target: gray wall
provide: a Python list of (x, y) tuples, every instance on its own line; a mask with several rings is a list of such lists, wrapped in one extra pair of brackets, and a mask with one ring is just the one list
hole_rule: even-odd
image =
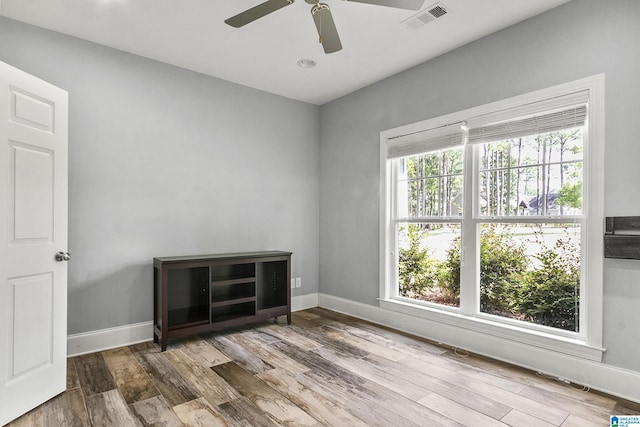
[[(322, 293), (371, 305), (377, 305), (379, 282), (378, 267), (379, 201), (379, 132), (388, 129), (601, 73), (606, 73), (606, 156), (605, 163), (606, 215), (640, 215), (640, 145), (637, 140), (640, 132), (640, 0), (575, 0), (560, 7), (492, 35), (321, 107), (320, 198), (320, 280)], [(605, 359), (606, 363), (640, 372), (640, 261), (605, 261)]]
[(293, 251), (292, 275), (302, 277), (303, 288), (294, 290), (294, 295), (318, 292), (319, 154), (319, 108), (219, 80), (0, 17), (0, 59), (69, 91), (70, 108), (69, 167), (69, 250), (73, 258), (69, 265), (68, 329), (70, 334), (147, 321), (153, 318), (152, 257), (235, 251), (278, 249)]
[[(69, 334), (151, 320), (152, 314), (151, 257), (164, 255), (277, 248), (294, 251), (293, 274), (303, 278), (303, 288), (293, 295), (320, 292), (375, 306), (378, 292), (379, 131), (600, 73), (606, 73), (606, 215), (640, 215), (640, 145), (636, 141), (640, 131), (640, 85), (636, 84), (640, 71), (640, 3), (636, 0), (574, 0), (568, 4), (476, 42), (321, 107), (292, 101), (19, 23), (0, 17), (0, 59), (70, 91), (70, 250), (74, 258), (69, 267)], [(605, 260), (605, 363), (640, 372), (640, 316), (640, 262)]]

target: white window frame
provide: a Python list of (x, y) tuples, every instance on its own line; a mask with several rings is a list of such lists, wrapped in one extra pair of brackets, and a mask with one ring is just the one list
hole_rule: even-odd
[[(386, 309), (446, 324), (592, 360), (601, 361), (603, 352), (603, 246), (604, 224), (604, 75), (600, 74), (568, 83), (381, 132), (380, 137), (380, 184), (381, 192), (380, 215), (380, 307)], [(419, 135), (461, 123), (476, 122), (478, 117), (495, 115), (503, 111), (523, 109), (529, 104), (544, 102), (581, 91), (588, 91), (588, 106), (584, 138), (583, 187), (585, 198), (583, 213), (586, 231), (582, 233), (581, 249), (583, 253), (581, 271), (580, 332), (576, 333), (488, 315), (479, 311), (479, 283), (477, 262), (461, 265), (461, 299), (459, 309), (398, 296), (397, 273), (398, 254), (396, 224), (392, 213), (397, 211), (394, 179), (396, 160), (388, 158), (389, 148), (408, 135)], [(477, 179), (477, 152), (471, 144), (465, 147), (464, 202), (463, 234), (465, 238), (463, 251), (479, 254), (476, 228), (487, 219), (479, 215), (476, 206), (472, 206), (474, 185), (472, 180)], [(561, 217), (553, 217), (549, 222), (562, 221)]]

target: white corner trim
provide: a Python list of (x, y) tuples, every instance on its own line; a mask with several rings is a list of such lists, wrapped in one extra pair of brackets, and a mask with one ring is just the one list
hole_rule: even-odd
[(640, 403), (640, 373), (620, 368), (602, 363), (507, 339), (503, 337), (487, 335), (480, 332), (401, 313), (320, 293), (318, 306), (386, 326), (440, 343), (448, 345), (549, 375), (567, 379), (573, 383), (583, 385), (621, 398)]
[[(67, 356), (71, 357), (110, 349), (153, 340), (153, 321), (139, 323), (86, 332), (67, 336)], [(314, 293), (300, 296), (292, 297), (292, 311), (300, 311), (318, 306), (318, 293)]]

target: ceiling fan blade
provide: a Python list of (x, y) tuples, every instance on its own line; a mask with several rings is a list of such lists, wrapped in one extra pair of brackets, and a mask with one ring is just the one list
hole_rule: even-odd
[(423, 7), (424, 0), (345, 0), (349, 1), (369, 4), (403, 9), (412, 10), (419, 10)]
[(317, 3), (312, 9), (312, 15), (324, 50), (327, 54), (336, 52), (342, 49), (342, 46), (329, 6), (323, 3)]
[(237, 28), (241, 27), (267, 15), (293, 3), (296, 0), (267, 0), (267, 1), (247, 10), (224, 21), (227, 24), (233, 27)]

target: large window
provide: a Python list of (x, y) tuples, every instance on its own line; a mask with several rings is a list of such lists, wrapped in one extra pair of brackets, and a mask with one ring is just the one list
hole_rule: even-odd
[(381, 299), (386, 307), (402, 311), (404, 307), (423, 308), (427, 316), (450, 316), (492, 325), (538, 334), (577, 339), (595, 347), (601, 346), (602, 276), (602, 156), (600, 78), (593, 78), (445, 116), (386, 132), (382, 136), (382, 163), (385, 200), (382, 216), (382, 269)]

